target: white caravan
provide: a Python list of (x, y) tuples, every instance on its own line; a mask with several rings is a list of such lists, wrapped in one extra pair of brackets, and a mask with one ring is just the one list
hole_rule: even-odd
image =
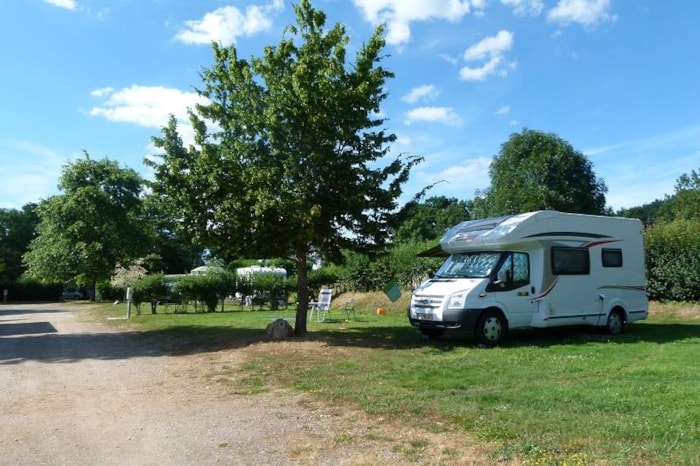
[(272, 267), (252, 265), (254, 266), (239, 268), (237, 270), (237, 275), (240, 277), (250, 278), (254, 275), (261, 274), (268, 274), (273, 275), (279, 278), (286, 279), (287, 277), (287, 273), (286, 269), (278, 267)]
[(408, 313), (410, 322), (427, 337), (436, 337), (449, 329), (461, 329), (472, 333), (478, 342), (489, 345), (499, 344), (510, 329), (533, 327), (542, 328), (572, 325), (586, 325), (604, 327), (612, 334), (621, 333), (625, 324), (646, 318), (648, 311), (646, 287), (642, 223), (636, 219), (564, 213), (553, 211), (537, 211), (515, 215), (462, 222), (449, 230), (440, 241), (440, 248), (449, 256), (434, 277), (420, 285), (413, 293)]

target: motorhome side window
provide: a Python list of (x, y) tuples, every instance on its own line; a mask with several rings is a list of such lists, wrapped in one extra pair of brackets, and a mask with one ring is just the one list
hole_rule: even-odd
[(530, 283), (529, 262), (529, 258), (528, 254), (519, 252), (513, 252), (507, 254), (495, 276), (495, 281), (490, 288), (490, 290), (499, 290), (503, 291), (524, 286)]
[(622, 251), (623, 250), (619, 249), (603, 248), (601, 253), (602, 255), (602, 263), (603, 267), (622, 267), (623, 264)]
[(590, 266), (589, 251), (587, 248), (565, 247), (552, 247), (551, 252), (551, 261), (552, 273), (556, 275), (584, 275), (590, 273)]

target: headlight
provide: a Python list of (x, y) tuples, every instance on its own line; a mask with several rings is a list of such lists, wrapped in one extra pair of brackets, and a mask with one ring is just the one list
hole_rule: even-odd
[(448, 309), (464, 309), (467, 293), (466, 291), (461, 291), (459, 292), (453, 293), (450, 297), (448, 304)]

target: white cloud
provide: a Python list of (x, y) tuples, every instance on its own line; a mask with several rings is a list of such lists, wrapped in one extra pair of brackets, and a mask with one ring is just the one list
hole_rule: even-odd
[(473, 60), (477, 60), (502, 56), (505, 53), (512, 47), (513, 41), (513, 34), (506, 30), (501, 30), (494, 36), (488, 37), (469, 47), (464, 54), (464, 59), (468, 61)]
[(438, 178), (443, 179), (448, 182), (458, 185), (462, 185), (466, 179), (473, 179), (478, 181), (474, 183), (475, 189), (477, 189), (484, 184), (483, 179), (487, 181), (486, 186), (488, 186), (489, 177), (488, 170), (493, 158), (483, 156), (464, 160), (459, 164), (448, 167), (443, 170), (438, 174)]
[(428, 194), (428, 196), (439, 195), (461, 199), (472, 199), (476, 190), (486, 189), (490, 184), (490, 179), (488, 171), (492, 158), (484, 156), (464, 159), (457, 163), (445, 167), (438, 162), (450, 158), (450, 154), (444, 153), (434, 153), (426, 156), (426, 164), (419, 167), (409, 184), (416, 186), (415, 190), (434, 183), (439, 183)]
[(403, 134), (397, 134), (397, 138), (395, 142), (395, 144), (400, 145), (406, 147), (410, 146), (412, 144), (412, 140), (411, 137)]
[[(464, 147), (437, 152), (430, 152), (426, 154), (424, 163), (417, 165), (405, 187), (402, 201), (406, 202), (416, 193), (427, 186), (435, 184), (433, 188), (427, 192), (427, 197), (436, 196), (453, 197), (462, 200), (473, 199), (475, 191), (488, 188), (490, 184), (488, 169), (492, 159), (486, 156), (479, 156), (471, 158), (464, 158)], [(445, 166), (445, 160), (454, 160), (456, 161)], [(462, 154), (455, 160), (455, 153)]]
[(57, 7), (66, 9), (70, 10), (74, 10), (77, 9), (78, 5), (76, 1), (74, 0), (42, 0), (46, 3)]
[(196, 104), (206, 104), (206, 100), (194, 92), (185, 92), (178, 89), (161, 87), (152, 87), (135, 85), (119, 90), (114, 90), (110, 88), (98, 89), (91, 92), (93, 96), (105, 99), (101, 104), (91, 109), (89, 115), (98, 116), (116, 122), (130, 123), (149, 128), (161, 128), (166, 125), (170, 114), (174, 115), (178, 121), (178, 130), (186, 147), (194, 141), (194, 131), (190, 125), (187, 110), (194, 108)]
[(447, 107), (420, 107), (411, 110), (406, 115), (404, 123), (408, 125), (418, 122), (435, 122), (455, 126), (459, 125), (460, 120), (454, 109)]
[(205, 14), (201, 19), (185, 21), (185, 27), (176, 34), (175, 39), (187, 44), (209, 44), (213, 41), (222, 43), (224, 45), (230, 45), (236, 42), (236, 38), (240, 36), (250, 36), (260, 32), (269, 30), (272, 26), (271, 16), (284, 8), (284, 0), (274, 0), (270, 4), (261, 6), (257, 5), (249, 5), (244, 12), (233, 6), (225, 6)]
[(547, 17), (548, 21), (565, 25), (571, 23), (578, 23), (587, 26), (593, 26), (602, 21), (615, 20), (615, 17), (609, 13), (610, 7), (610, 0), (559, 0), (558, 4), (548, 13)]
[(453, 65), (457, 65), (459, 62), (459, 57), (455, 57), (447, 54), (439, 54), (438, 56), (444, 61)]
[(503, 105), (496, 110), (496, 114), (499, 115), (505, 115), (509, 113), (510, 113), (510, 106), (506, 105)]
[(374, 24), (387, 23), (387, 44), (400, 45), (409, 42), (411, 34), (410, 27), (411, 22), (431, 20), (435, 19), (456, 22), (460, 20), (474, 8), (476, 10), (484, 8), (486, 3), (482, 0), (353, 0), (354, 5), (361, 10), (366, 20)]
[(170, 88), (133, 85), (133, 86), (119, 90), (108, 88), (91, 91), (93, 96), (107, 99), (102, 104), (91, 109), (90, 115), (103, 117), (111, 121), (133, 123), (144, 127), (159, 128), (167, 123), (169, 114), (175, 115), (179, 120), (187, 120), (187, 108), (193, 108), (198, 103), (203, 103), (202, 99), (196, 92), (184, 92), (178, 89)]
[(400, 100), (410, 103), (414, 103), (420, 100), (431, 100), (437, 96), (440, 92), (432, 85), (423, 85), (414, 88), (405, 96)]
[(468, 66), (463, 67), (459, 72), (460, 79), (476, 81), (483, 80), (490, 75), (496, 72), (501, 61), (501, 57), (494, 57), (480, 67), (473, 68)]
[(105, 87), (107, 88), (96, 89), (90, 92), (90, 95), (94, 97), (104, 97), (114, 93), (114, 89), (110, 87)]
[(504, 64), (503, 56), (511, 49), (513, 42), (513, 34), (506, 30), (501, 30), (495, 36), (487, 37), (466, 49), (463, 58), (467, 61), (488, 60), (479, 66), (466, 66), (461, 69), (459, 73), (460, 79), (465, 80), (483, 80), (494, 73), (505, 77), (508, 73), (508, 70), (516, 67), (515, 63)]
[(513, 8), (515, 14), (523, 16), (538, 16), (541, 12), (543, 8), (543, 4), (542, 0), (501, 0), (501, 3), (506, 6)]

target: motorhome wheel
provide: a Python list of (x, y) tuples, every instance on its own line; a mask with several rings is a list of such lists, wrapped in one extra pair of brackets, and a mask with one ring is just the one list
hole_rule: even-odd
[(618, 335), (623, 331), (624, 325), (624, 319), (622, 314), (620, 310), (616, 309), (609, 314), (607, 322), (607, 332), (613, 335)]
[(503, 341), (507, 332), (507, 322), (501, 313), (495, 310), (488, 310), (483, 312), (478, 321), (474, 332), (476, 340), (481, 344), (490, 345), (497, 345)]

